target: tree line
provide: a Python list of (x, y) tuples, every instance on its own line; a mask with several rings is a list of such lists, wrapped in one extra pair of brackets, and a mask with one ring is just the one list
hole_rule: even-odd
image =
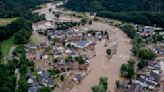
[[(29, 71), (34, 71), (34, 64), (33, 62), (26, 59), (25, 51), (25, 47), (22, 45), (18, 45), (14, 51), (13, 53), (14, 57), (18, 57), (16, 58), (15, 58), (11, 61), (10, 61), (6, 64), (8, 65), (0, 64), (0, 91), (3, 92), (27, 92), (28, 86), (26, 78), (26, 73)], [(19, 67), (20, 78), (18, 82), (19, 86), (16, 90), (16, 78), (18, 77), (16, 73), (15, 72), (16, 68), (17, 70)]]
[(162, 0), (81, 0), (79, 4), (79, 0), (69, 0), (66, 4), (65, 6), (68, 8), (73, 9), (71, 10), (82, 11), (91, 11), (89, 12), (95, 11), (99, 11), (106, 10), (114, 12), (118, 12), (135, 11), (164, 11), (164, 7), (161, 7), (164, 5), (164, 1)]
[(32, 26), (30, 22), (22, 18), (17, 18), (17, 19), (10, 24), (9, 24), (5, 26), (0, 26), (0, 34), (1, 34), (0, 38), (0, 42), (3, 42), (1, 41), (5, 40), (9, 38), (15, 33), (23, 29), (29, 30), (30, 31), (31, 30), (31, 26)]
[[(156, 54), (151, 50), (147, 48), (144, 48), (146, 43), (144, 42), (142, 37), (141, 37), (137, 34), (137, 30), (135, 30), (133, 26), (129, 24), (125, 24), (121, 27), (120, 27), (127, 35), (129, 37), (132, 39), (132, 43), (133, 45), (131, 50), (135, 58), (136, 56), (139, 61), (137, 64), (139, 70), (140, 69), (141, 69), (148, 65), (148, 61), (154, 59), (156, 56)], [(134, 77), (135, 73), (134, 66), (136, 61), (132, 59), (130, 59), (127, 64), (122, 64), (120, 71), (121, 71), (121, 76), (128, 78), (130, 78), (130, 79)]]
[[(37, 18), (40, 17), (35, 14), (32, 14), (32, 9), (36, 7), (42, 0), (0, 0), (0, 18), (10, 18), (17, 17), (17, 19), (10, 24), (4, 26), (0, 26), (0, 35), (1, 33), (0, 39), (0, 43), (5, 40), (9, 38), (14, 35), (15, 43), (15, 44), (19, 44), (13, 52), (14, 57), (17, 57), (12, 60), (13, 61), (7, 61), (9, 62), (5, 65), (6, 64), (0, 64), (0, 92), (27, 92), (28, 87), (26, 78), (26, 74), (28, 71), (32, 71), (34, 70), (34, 66), (33, 62), (29, 61), (26, 58), (24, 45), (19, 45), (22, 44), (28, 43), (30, 37), (32, 33), (32, 24), (33, 20), (36, 21), (43, 19), (43, 15), (42, 18)], [(15, 71), (18, 67), (19, 68), (20, 74), (20, 78), (18, 82), (19, 86), (16, 91), (16, 77)], [(0, 50), (0, 56), (2, 59), (2, 54), (3, 54)]]
[(43, 0), (0, 0), (0, 12), (1, 10), (0, 15), (0, 17), (3, 18), (13, 17), (24, 16), (27, 14), (28, 13), (26, 12), (31, 13), (31, 10), (37, 7), (37, 5), (42, 3)]
[(164, 7), (161, 6), (164, 6), (164, 1), (162, 0), (88, 0), (81, 0), (79, 4), (79, 0), (69, 0), (65, 5), (66, 8), (77, 11), (81, 12), (96, 12), (97, 14), (97, 16), (99, 16), (107, 18), (112, 18), (121, 20), (129, 22), (133, 22), (139, 24), (148, 25), (152, 25), (156, 24), (157, 26), (164, 27)]
[(98, 16), (106, 18), (110, 18), (117, 19), (128, 22), (132, 22), (138, 24), (153, 26), (155, 25), (160, 27), (164, 27), (164, 13), (162, 12), (141, 12), (143, 11), (135, 12), (116, 12), (104, 11), (100, 11), (102, 12), (98, 12), (97, 15)]

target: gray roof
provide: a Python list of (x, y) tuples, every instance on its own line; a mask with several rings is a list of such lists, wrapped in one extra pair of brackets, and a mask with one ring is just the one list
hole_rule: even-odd
[(150, 77), (151, 77), (154, 79), (152, 80), (158, 82), (160, 77), (159, 75), (151, 71), (150, 73)]
[(38, 92), (39, 88), (39, 84), (33, 84), (32, 86), (28, 88), (28, 92)]
[(145, 79), (140, 77), (138, 80), (143, 83), (147, 82), (146, 81)]
[(131, 87), (126, 91), (129, 92), (144, 92), (143, 89), (143, 88), (140, 84), (136, 83), (132, 83)]
[(155, 86), (155, 84), (154, 83), (150, 81), (146, 81), (147, 86), (148, 85)]
[(75, 79), (76, 77), (79, 82), (82, 78), (80, 74), (75, 75)]
[(35, 78), (34, 77), (29, 71), (26, 75), (26, 78), (31, 79), (35, 82), (33, 83), (37, 83), (37, 79)]
[(54, 85), (54, 82), (53, 78), (47, 78), (45, 81), (46, 84), (50, 85)]
[(39, 74), (39, 79), (38, 79), (40, 83), (46, 83), (48, 85), (54, 85), (54, 81), (53, 78), (50, 77), (48, 72), (44, 70), (38, 68), (37, 70), (38, 72), (42, 72), (43, 73)]

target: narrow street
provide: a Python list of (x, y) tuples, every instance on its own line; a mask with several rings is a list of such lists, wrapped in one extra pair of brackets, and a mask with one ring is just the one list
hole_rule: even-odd
[(18, 82), (20, 78), (20, 74), (19, 69), (18, 67), (15, 71), (16, 71), (15, 76), (16, 74), (16, 85), (15, 89), (18, 89), (19, 87), (19, 83)]

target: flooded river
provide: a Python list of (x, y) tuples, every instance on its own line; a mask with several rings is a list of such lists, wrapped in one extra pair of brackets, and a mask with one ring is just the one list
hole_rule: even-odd
[(115, 33), (115, 34), (111, 36), (118, 38), (116, 40), (118, 44), (117, 53), (110, 59), (112, 60), (107, 59), (107, 56), (106, 51), (107, 47), (104, 47), (105, 41), (98, 42), (95, 49), (96, 51), (96, 58), (95, 56), (92, 60), (91, 58), (91, 62), (90, 66), (92, 70), (91, 71), (79, 85), (77, 86), (78, 92), (92, 92), (91, 89), (94, 85), (98, 85), (99, 81), (99, 79), (101, 76), (105, 76), (108, 77), (108, 87), (111, 92), (114, 92), (115, 85), (115, 81), (118, 80), (122, 80), (122, 78), (120, 78), (120, 68), (122, 64), (127, 62), (131, 55), (130, 49), (131, 49), (130, 39), (121, 31), (117, 28), (113, 27), (103, 23), (99, 23), (97, 22), (90, 26), (86, 26), (89, 28), (99, 30), (106, 30), (110, 33), (109, 31), (111, 31)]
[[(110, 36), (112, 36), (112, 38), (117, 38), (113, 41), (118, 44), (117, 52), (111, 59), (107, 59), (107, 56), (106, 51), (107, 47), (104, 47), (105, 41), (98, 42), (95, 48), (96, 52), (96, 57), (92, 58), (91, 60), (90, 69), (91, 67), (91, 72), (83, 79), (81, 83), (77, 85), (77, 88), (78, 92), (92, 92), (91, 89), (94, 85), (98, 85), (100, 76), (104, 76), (108, 77), (108, 89), (112, 92), (114, 92), (115, 85), (115, 81), (118, 80), (122, 80), (122, 78), (120, 78), (120, 69), (121, 65), (127, 62), (131, 55), (131, 50), (130, 52), (131, 47), (132, 47), (130, 43), (130, 39), (121, 31), (119, 29), (104, 23), (98, 22), (94, 22), (93, 25), (85, 26), (82, 27), (91, 29), (102, 30), (108, 31)], [(51, 4), (47, 4), (47, 7), (39, 10), (34, 11), (34, 12), (38, 12), (41, 14), (45, 14), (47, 20), (52, 20), (54, 19), (54, 15), (50, 12), (49, 13), (49, 8), (53, 8), (51, 9), (55, 10), (55, 5)], [(67, 19), (72, 20), (77, 20), (79, 21), (81, 19), (73, 18), (68, 18), (63, 16), (65, 15), (62, 15), (60, 19), (67, 20)], [(115, 34), (110, 34), (110, 33), (114, 33)]]

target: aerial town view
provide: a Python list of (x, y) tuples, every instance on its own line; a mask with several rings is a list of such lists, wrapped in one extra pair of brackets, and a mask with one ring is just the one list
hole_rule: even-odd
[(164, 92), (164, 0), (0, 0), (0, 92)]

